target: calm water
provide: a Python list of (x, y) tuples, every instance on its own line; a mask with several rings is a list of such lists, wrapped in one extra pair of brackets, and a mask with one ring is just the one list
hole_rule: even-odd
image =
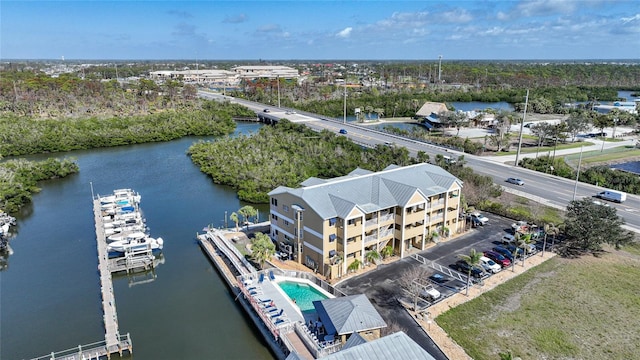
[(640, 175), (640, 161), (636, 161), (634, 162), (630, 162), (612, 165), (611, 164), (611, 168), (618, 169), (620, 169), (635, 173)]
[[(96, 193), (107, 194), (118, 188), (133, 188), (143, 196), (141, 204), (152, 236), (165, 238), (164, 263), (157, 267), (155, 281), (132, 286), (126, 276), (113, 280), (121, 333), (131, 333), (136, 359), (273, 359), (263, 341), (195, 241), (195, 233), (208, 224), (223, 226), (224, 212), (237, 211), (242, 205), (230, 189), (214, 184), (192, 164), (185, 152), (196, 139), (190, 138), (167, 143), (148, 144), (63, 154), (77, 158), (81, 173), (64, 179), (41, 183), (42, 192), (34, 196), (32, 205), (19, 216), (18, 235), (10, 242), (15, 253), (9, 259), (8, 268), (0, 273), (0, 359), (19, 359), (35, 357), (104, 339), (90, 183)], [(238, 133), (256, 131), (260, 125), (240, 123)], [(264, 219), (268, 214), (263, 206), (261, 213)]]

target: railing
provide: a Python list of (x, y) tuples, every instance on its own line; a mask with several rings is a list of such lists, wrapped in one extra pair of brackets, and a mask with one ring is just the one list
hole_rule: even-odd
[[(233, 263), (234, 267), (238, 269), (243, 275), (254, 273), (257, 271), (255, 269), (234, 246), (230, 246), (223, 240), (221, 235), (215, 230), (211, 230), (207, 232), (206, 237), (211, 240), (222, 253)], [(237, 261), (240, 260), (240, 263)]]
[(365, 241), (365, 244), (372, 242), (373, 242), (377, 241), (378, 237), (376, 233), (375, 235), (373, 235), (365, 236), (364, 243)]
[(373, 218), (365, 221), (365, 228), (367, 228), (375, 225), (378, 224), (378, 220), (377, 218)]
[(384, 215), (380, 217), (380, 223), (381, 223), (385, 222), (394, 218), (396, 216), (392, 213), (389, 214), (385, 215)]
[[(98, 359), (105, 356), (110, 353), (106, 346), (106, 341), (104, 340), (84, 345), (80, 345), (77, 347), (56, 352), (51, 353), (46, 355), (30, 359), (33, 360), (49, 360), (73, 358), (82, 359)], [(129, 333), (122, 335), (118, 335), (119, 344), (121, 349), (129, 349), (133, 345)]]
[(434, 261), (429, 260), (418, 254), (413, 254), (409, 255), (417, 261), (428, 266), (449, 276), (457, 280), (460, 280), (466, 284), (468, 280), (467, 276), (462, 274), (447, 267), (442, 266)]

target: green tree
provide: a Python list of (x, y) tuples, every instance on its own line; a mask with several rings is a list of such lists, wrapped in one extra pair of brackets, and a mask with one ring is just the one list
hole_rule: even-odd
[(354, 272), (361, 268), (362, 266), (362, 262), (358, 259), (357, 258), (348, 266), (347, 270), (353, 272)]
[(248, 227), (250, 218), (256, 216), (257, 216), (258, 213), (256, 209), (249, 205), (246, 205), (239, 209), (238, 212), (243, 218), (243, 222), (247, 225), (247, 229)]
[(458, 256), (459, 258), (469, 265), (467, 283), (466, 292), (467, 296), (471, 282), (471, 276), (472, 268), (478, 266), (480, 262), (480, 258), (484, 255), (482, 253), (478, 252), (474, 249), (471, 249), (468, 255), (460, 254)]
[(602, 251), (602, 245), (606, 243), (612, 245), (617, 249), (633, 240), (635, 236), (629, 231), (622, 228), (625, 223), (624, 220), (617, 215), (617, 209), (614, 207), (595, 204), (589, 197), (581, 200), (572, 201), (568, 204), (565, 225), (565, 234), (567, 239), (563, 242), (560, 250), (562, 255), (569, 256), (578, 256), (584, 253), (588, 253), (597, 254)]
[(468, 123), (468, 119), (465, 113), (461, 111), (443, 111), (438, 114), (439, 119), (446, 127), (453, 127), (457, 129), (456, 137), (457, 135), (458, 137), (460, 129)]
[(530, 251), (530, 246), (533, 242), (532, 237), (531, 239), (531, 234), (522, 234), (518, 232), (516, 232), (516, 238), (518, 247), (523, 250), (523, 258), (522, 265), (524, 268), (525, 264), (525, 260), (527, 255)]
[(365, 259), (367, 263), (372, 264), (379, 259), (380, 259), (380, 255), (377, 251), (373, 250), (371, 250), (366, 253), (365, 254)]
[(571, 113), (565, 122), (567, 126), (567, 131), (572, 135), (572, 141), (574, 141), (579, 133), (589, 131), (591, 118), (588, 112), (584, 111), (580, 111)]
[(393, 255), (394, 254), (394, 250), (392, 246), (388, 245), (387, 245), (380, 250), (381, 256), (385, 259)]
[(275, 245), (268, 235), (259, 232), (255, 234), (255, 237), (251, 241), (251, 256), (252, 260), (260, 264), (260, 268), (264, 268), (264, 263), (268, 260), (270, 260), (275, 253)]
[(232, 212), (230, 215), (230, 219), (235, 223), (236, 232), (240, 231), (239, 230), (239, 224), (240, 220), (237, 213), (236, 212)]

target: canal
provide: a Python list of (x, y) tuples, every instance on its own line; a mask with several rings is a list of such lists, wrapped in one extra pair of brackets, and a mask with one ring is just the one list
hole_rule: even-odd
[[(187, 138), (176, 141), (57, 154), (76, 158), (80, 168), (80, 173), (64, 179), (40, 183), (42, 191), (33, 197), (33, 201), (18, 217), (17, 235), (11, 242), (14, 253), (8, 260), (8, 267), (0, 273), (0, 359), (27, 359), (104, 339), (91, 194), (91, 184), (96, 194), (107, 194), (118, 188), (132, 188), (142, 195), (141, 207), (153, 237), (161, 237), (165, 240), (163, 262), (157, 267), (153, 281), (136, 284), (126, 276), (114, 279), (114, 289), (121, 333), (131, 332), (135, 359), (274, 359), (265, 343), (228, 291), (224, 283), (198, 246), (195, 239), (196, 232), (210, 224), (217, 227), (224, 225), (225, 211), (229, 214), (244, 205), (230, 188), (215, 184), (194, 165), (186, 154), (188, 147), (198, 138)], [(236, 133), (256, 132), (261, 125), (250, 123), (239, 123)], [(268, 206), (260, 207), (261, 220), (267, 220)]]

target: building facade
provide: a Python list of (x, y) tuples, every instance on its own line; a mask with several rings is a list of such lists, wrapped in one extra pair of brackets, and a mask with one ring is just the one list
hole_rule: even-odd
[(367, 253), (371, 251), (382, 252), (384, 248), (390, 247), (394, 254), (403, 257), (413, 250), (423, 250), (433, 238), (433, 233), (441, 234), (458, 230), (464, 225), (458, 222), (460, 207), (461, 181), (440, 167), (429, 164), (419, 164), (403, 167), (392, 165), (379, 173), (357, 168), (346, 176), (327, 180), (311, 178), (302, 183), (300, 188), (279, 187), (270, 192), (270, 236), (277, 242), (278, 248), (300, 263), (329, 278), (339, 277), (347, 273), (347, 267), (357, 259), (365, 264)]

